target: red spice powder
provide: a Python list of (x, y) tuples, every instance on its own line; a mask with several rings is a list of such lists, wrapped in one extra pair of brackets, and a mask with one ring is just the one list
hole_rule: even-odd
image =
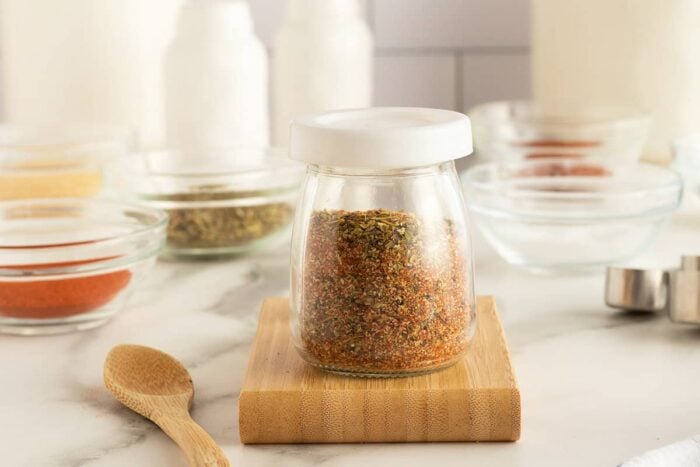
[[(601, 146), (599, 141), (572, 140), (568, 141), (556, 140), (534, 140), (536, 141), (525, 142), (516, 144), (515, 146), (541, 149), (541, 152), (530, 152), (524, 156), (527, 159), (541, 159), (545, 158), (578, 159), (585, 157), (585, 153), (573, 152), (574, 149), (582, 150), (589, 149)], [(557, 149), (561, 149), (561, 152), (557, 152)]]
[(568, 166), (561, 163), (552, 162), (540, 165), (530, 169), (523, 169), (518, 175), (525, 176), (545, 177), (560, 176), (609, 176), (613, 174), (604, 167), (593, 164), (579, 163)]
[(520, 143), (517, 146), (528, 147), (532, 147), (575, 148), (588, 148), (601, 146), (600, 141), (571, 140), (567, 141), (563, 140), (536, 140), (532, 141)]
[[(128, 269), (83, 277), (49, 280), (42, 280), (18, 282), (12, 281), (0, 281), (0, 316), (33, 319), (50, 319), (67, 317), (93, 311), (107, 304), (119, 294), (130, 282), (132, 274)], [(0, 266), (7, 269), (26, 269), (74, 266), (110, 260), (114, 257), (108, 257), (81, 261), (13, 266)]]

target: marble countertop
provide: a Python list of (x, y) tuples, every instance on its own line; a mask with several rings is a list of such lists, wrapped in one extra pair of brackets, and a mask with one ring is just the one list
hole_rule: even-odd
[[(603, 276), (536, 276), (509, 268), (478, 237), (475, 242), (478, 294), (495, 294), (502, 314), (522, 395), (523, 423), (522, 440), (516, 443), (455, 444), (242, 446), (238, 440), (237, 401), (261, 300), (267, 296), (287, 294), (288, 256), (285, 250), (240, 260), (211, 263), (158, 263), (127, 311), (102, 328), (78, 334), (38, 338), (0, 337), (0, 443), (4, 467), (178, 467), (186, 465), (177, 448), (153, 425), (119, 405), (102, 387), (102, 360), (113, 345), (126, 342), (157, 346), (182, 360), (191, 371), (197, 391), (193, 416), (222, 444), (234, 466), (361, 466), (365, 465), (440, 466), (613, 466), (644, 451), (700, 433), (700, 328), (672, 325), (665, 317), (614, 313), (603, 304)], [(700, 253), (700, 215), (679, 217), (640, 261), (650, 265), (675, 265), (682, 253)]]

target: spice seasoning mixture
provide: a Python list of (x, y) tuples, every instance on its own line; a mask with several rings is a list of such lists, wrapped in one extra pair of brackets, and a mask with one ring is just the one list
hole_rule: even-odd
[(531, 169), (524, 169), (518, 175), (525, 176), (545, 177), (558, 176), (609, 176), (613, 174), (604, 167), (599, 165), (587, 163), (579, 163), (568, 166), (560, 163), (552, 162), (537, 166)]
[(536, 140), (520, 143), (517, 145), (524, 147), (537, 147), (560, 148), (588, 148), (601, 146), (601, 142), (593, 140), (569, 140), (547, 139), (542, 139), (540, 140)]
[(300, 326), (303, 349), (310, 359), (323, 366), (343, 370), (390, 372), (426, 370), (448, 362), (461, 354), (466, 349), (470, 319), (470, 303), (466, 252), (452, 221), (424, 222), (412, 213), (379, 209), (366, 211), (316, 211), (311, 216), (304, 262), (302, 304), (300, 312)]
[[(130, 282), (132, 274), (128, 269), (83, 277), (61, 278), (50, 280), (24, 281), (0, 281), (0, 316), (29, 319), (49, 319), (62, 318), (94, 311), (112, 301)], [(57, 268), (106, 261), (112, 257), (89, 260), (59, 263), (16, 266), (0, 266), (2, 268), (15, 269)]]
[[(176, 248), (210, 248), (242, 246), (264, 238), (286, 227), (291, 221), (293, 214), (293, 207), (287, 203), (276, 202), (258, 205), (222, 207), (185, 207), (167, 210), (170, 218), (167, 230), (167, 239), (169, 246)], [(193, 202), (200, 202), (237, 199), (256, 195), (250, 192), (231, 193), (209, 193), (203, 192), (160, 196), (155, 199), (159, 200)]]
[(525, 142), (516, 144), (518, 147), (537, 148), (539, 152), (530, 152), (525, 155), (526, 159), (558, 158), (569, 159), (580, 159), (586, 156), (586, 152), (575, 152), (590, 150), (601, 146), (601, 142), (592, 140), (557, 140), (544, 139)]

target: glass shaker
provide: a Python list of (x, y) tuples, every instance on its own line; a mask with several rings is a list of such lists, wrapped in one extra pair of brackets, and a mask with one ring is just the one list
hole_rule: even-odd
[(470, 120), (463, 114), (445, 110), (414, 108), (373, 108), (312, 115), (295, 120), (291, 128), (290, 157), (308, 164), (293, 231), (291, 267), (291, 325), (295, 346), (309, 364), (334, 372), (360, 376), (396, 376), (426, 373), (452, 365), (466, 353), (475, 329), (475, 303), (470, 235), (465, 205), (453, 160), (472, 153)]

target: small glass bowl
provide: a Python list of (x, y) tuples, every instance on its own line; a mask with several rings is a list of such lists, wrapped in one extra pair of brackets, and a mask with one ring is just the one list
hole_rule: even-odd
[(688, 202), (690, 207), (696, 208), (700, 206), (700, 135), (692, 135), (677, 139), (673, 143), (673, 168), (681, 174), (684, 180), (685, 186), (685, 202)]
[(0, 200), (69, 197), (93, 197), (101, 191), (103, 184), (103, 168), (108, 161), (125, 154), (132, 141), (128, 131), (112, 127), (87, 124), (37, 125), (33, 126), (9, 124), (2, 124), (0, 128)]
[(278, 244), (281, 240), (289, 238), (298, 193), (305, 167), (282, 156), (283, 152), (277, 150), (252, 148), (218, 149), (211, 149), (194, 154), (168, 150), (151, 151), (136, 155), (115, 166), (109, 177), (110, 188), (115, 196), (126, 196), (135, 201), (167, 211), (170, 217), (167, 232), (166, 256), (176, 258), (215, 258), (246, 253)]
[(639, 160), (649, 130), (650, 116), (620, 109), (601, 109), (576, 116), (558, 115), (545, 112), (529, 101), (501, 101), (488, 103), (475, 107), (469, 112), (472, 122), (475, 144), (478, 154), (494, 161), (511, 162), (525, 159), (578, 158), (594, 157), (624, 163), (633, 163)]
[(101, 325), (124, 308), (135, 285), (140, 283), (164, 242), (167, 217), (163, 212), (130, 204), (93, 200), (64, 198), (60, 199), (5, 201), (0, 203), (0, 333), (35, 335), (59, 333), (88, 329)]
[(508, 164), (490, 163), (478, 165), (464, 172), (462, 176), (467, 203), (476, 222), (485, 237), (507, 262), (536, 271), (567, 271), (596, 270), (606, 265), (632, 258), (650, 244), (664, 223), (678, 207), (682, 194), (682, 180), (675, 171), (650, 164), (615, 164), (598, 160), (573, 160), (551, 159), (517, 162)]

